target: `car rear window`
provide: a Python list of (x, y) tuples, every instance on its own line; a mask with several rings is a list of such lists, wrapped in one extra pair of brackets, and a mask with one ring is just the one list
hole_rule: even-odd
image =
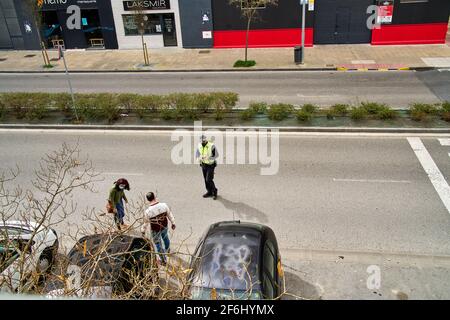
[(200, 287), (236, 290), (260, 290), (259, 271), (259, 258), (260, 235), (256, 233), (241, 233), (232, 232), (221, 232), (207, 237), (204, 243), (199, 257), (197, 257), (194, 265), (194, 269), (193, 285)]
[(12, 236), (21, 235), (30, 234), (33, 232), (30, 230), (17, 227), (0, 227), (0, 235), (5, 235)]

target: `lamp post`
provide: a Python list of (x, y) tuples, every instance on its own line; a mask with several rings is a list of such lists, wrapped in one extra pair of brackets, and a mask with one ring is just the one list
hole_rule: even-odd
[(69, 74), (66, 62), (64, 53), (62, 47), (63, 46), (59, 46), (59, 54), (60, 56), (63, 60), (66, 74), (68, 83), (70, 90), (72, 100), (72, 104), (73, 108), (76, 118), (77, 121), (79, 121), (79, 119), (75, 103), (75, 99), (73, 90)]
[(305, 27), (306, 9), (306, 5), (308, 2), (308, 0), (300, 0), (300, 4), (302, 5), (302, 23), (301, 42), (301, 55), (300, 64), (304, 64), (304, 60), (305, 40)]

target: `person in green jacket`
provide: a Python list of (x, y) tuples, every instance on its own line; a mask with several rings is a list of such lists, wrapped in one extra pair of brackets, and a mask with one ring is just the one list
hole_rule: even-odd
[(131, 190), (128, 181), (122, 178), (113, 183), (114, 185), (110, 191), (108, 201), (111, 207), (115, 209), (114, 212), (114, 220), (120, 232), (124, 226), (124, 218), (125, 214), (123, 200), (128, 204), (128, 200), (125, 194), (124, 190)]

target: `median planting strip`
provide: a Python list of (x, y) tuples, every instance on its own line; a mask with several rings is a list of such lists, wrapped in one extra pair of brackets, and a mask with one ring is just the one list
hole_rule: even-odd
[(246, 108), (238, 108), (239, 95), (232, 92), (213, 92), (209, 93), (178, 93), (162, 95), (117, 94), (111, 93), (85, 94), (76, 94), (74, 106), (70, 95), (65, 93), (0, 93), (0, 123), (11, 124), (56, 124), (133, 125), (183, 125), (196, 120), (201, 120), (210, 125), (238, 126), (248, 124), (261, 127), (285, 126), (346, 127), (344, 126), (356, 127), (364, 125), (371, 127), (383, 126), (410, 127), (415, 123), (422, 127), (432, 127), (446, 128), (450, 119), (450, 102), (435, 104), (414, 103), (404, 110), (395, 110), (385, 104), (373, 102), (362, 102), (357, 105), (336, 104), (330, 107), (323, 107), (312, 104), (296, 105), (280, 103), (269, 104), (264, 102), (253, 102)]

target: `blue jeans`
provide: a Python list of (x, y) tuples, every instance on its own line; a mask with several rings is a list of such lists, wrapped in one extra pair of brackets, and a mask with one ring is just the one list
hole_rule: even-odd
[[(156, 247), (156, 251), (159, 253), (169, 253), (170, 247), (170, 242), (168, 232), (168, 228), (166, 228), (158, 232), (156, 232), (152, 231), (152, 238), (154, 243)], [(160, 254), (161, 262), (162, 260), (165, 264), (167, 260), (165, 254)]]
[(117, 211), (114, 216), (115, 222), (119, 229), (120, 231), (120, 225), (123, 225), (124, 223), (124, 219), (125, 213), (124, 211), (123, 200), (120, 200), (116, 205), (116, 209)]

